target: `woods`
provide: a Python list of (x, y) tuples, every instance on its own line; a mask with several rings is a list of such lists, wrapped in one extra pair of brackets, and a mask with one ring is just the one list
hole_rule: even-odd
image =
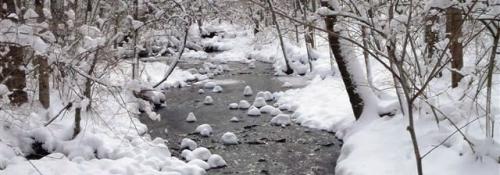
[[(286, 114), (284, 127), (294, 123), (303, 127), (331, 132), (344, 143), (335, 170), (336, 174), (368, 174), (370, 168), (358, 168), (356, 163), (365, 154), (399, 157), (404, 164), (399, 174), (440, 174), (441, 156), (456, 155), (449, 161), (461, 165), (471, 161), (478, 167), (499, 167), (500, 152), (498, 148), (500, 139), (498, 127), (499, 110), (498, 63), (497, 59), (500, 35), (500, 3), (495, 0), (473, 1), (451, 0), (247, 0), (132, 0), (0, 0), (0, 127), (0, 166), (0, 172), (18, 163), (10, 160), (17, 157), (25, 160), (34, 155), (42, 157), (57, 153), (71, 162), (75, 159), (118, 159), (125, 156), (117, 153), (139, 147), (145, 149), (131, 158), (153, 154), (151, 145), (158, 145), (169, 154), (157, 159), (174, 164), (185, 165), (191, 160), (175, 160), (167, 147), (168, 138), (151, 138), (152, 129), (142, 123), (145, 117), (156, 121), (169, 120), (165, 111), (167, 101), (174, 99), (168, 94), (188, 89), (191, 94), (222, 93), (230, 80), (215, 81), (224, 76), (250, 75), (257, 77), (269, 70), (282, 87), (265, 95), (264, 88), (260, 96), (270, 104), (265, 110), (250, 103), (244, 110), (252, 109), (260, 114)], [(375, 174), (383, 172), (399, 172), (389, 165), (374, 169)], [(405, 146), (398, 155), (388, 153), (397, 146)], [(183, 103), (189, 95), (180, 95), (173, 104)], [(378, 156), (369, 156), (366, 161), (375, 165)], [(152, 174), (176, 168), (153, 168)], [(206, 173), (207, 168), (193, 168), (192, 172)], [(209, 91), (216, 85), (222, 86), (217, 90)], [(484, 161), (475, 163), (473, 156)], [(126, 147), (118, 146), (125, 139)], [(232, 64), (242, 64), (247, 70)], [(253, 80), (241, 81), (249, 85)], [(388, 163), (399, 163), (396, 158)], [(217, 106), (217, 96), (213, 95)]]

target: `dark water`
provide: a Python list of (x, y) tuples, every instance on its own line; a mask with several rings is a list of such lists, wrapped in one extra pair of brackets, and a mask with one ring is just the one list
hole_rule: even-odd
[[(214, 80), (229, 80), (230, 84), (221, 83), (224, 90), (222, 93), (213, 93), (209, 90), (205, 90), (205, 94), (198, 94), (199, 86), (193, 86), (180, 89), (172, 89), (167, 91), (167, 107), (158, 111), (162, 117), (161, 121), (152, 121), (145, 116), (140, 120), (148, 126), (152, 137), (161, 137), (169, 140), (168, 145), (174, 156), (180, 157), (180, 142), (182, 138), (190, 138), (196, 141), (199, 146), (206, 147), (213, 153), (221, 155), (229, 165), (224, 168), (208, 170), (208, 174), (287, 174), (291, 175), (320, 174), (334, 174), (335, 164), (338, 157), (341, 145), (332, 133), (308, 129), (294, 124), (287, 127), (271, 126), (269, 122), (272, 118), (268, 113), (257, 117), (250, 117), (246, 115), (247, 110), (228, 110), (228, 104), (244, 99), (252, 103), (257, 91), (269, 91), (273, 92), (284, 90), (282, 83), (274, 77), (271, 64), (257, 63), (257, 69), (248, 69), (246, 65), (238, 63), (228, 63), (233, 70), (218, 76)], [(224, 132), (234, 132), (238, 137), (241, 143), (237, 145), (224, 146), (219, 139)], [(193, 133), (197, 126), (205, 123), (210, 124), (214, 130), (212, 137), (202, 137)], [(244, 97), (242, 92), (246, 85), (250, 85), (254, 92), (254, 96)], [(186, 123), (185, 119), (189, 112), (194, 112), (198, 121), (194, 123)], [(203, 101), (206, 95), (212, 96), (214, 100), (214, 105), (204, 105)], [(238, 116), (241, 122), (235, 123), (228, 121), (234, 116)], [(183, 64), (182, 68), (190, 67), (195, 65)], [(164, 133), (164, 128), (168, 128), (168, 134)], [(272, 105), (275, 102), (267, 102)]]

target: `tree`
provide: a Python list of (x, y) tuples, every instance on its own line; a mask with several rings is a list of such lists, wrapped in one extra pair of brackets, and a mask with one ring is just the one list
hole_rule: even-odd
[(453, 6), (446, 9), (446, 29), (447, 37), (450, 43), (450, 49), (451, 57), (452, 65), (451, 63), (452, 71), (452, 77), (451, 79), (453, 88), (457, 87), (459, 82), (464, 76), (459, 72), (463, 66), (463, 48), (462, 43), (460, 38), (462, 35), (462, 22), (463, 24), (462, 14), (461, 10)]

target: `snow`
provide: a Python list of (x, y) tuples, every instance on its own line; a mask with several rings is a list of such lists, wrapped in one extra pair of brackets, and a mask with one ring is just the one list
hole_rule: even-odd
[(290, 115), (286, 114), (279, 114), (271, 119), (271, 123), (272, 125), (283, 126), (283, 127), (291, 124), (291, 120)]
[(217, 85), (216, 86), (215, 85), (212, 91), (212, 92), (216, 93), (220, 93), (224, 90), (223, 89), (221, 86)]
[(227, 106), (229, 106), (229, 109), (238, 109), (238, 103), (231, 103)]
[(238, 105), (239, 108), (242, 109), (247, 109), (251, 106), (249, 102), (245, 100), (241, 100)]
[(195, 132), (200, 134), (200, 135), (208, 137), (209, 136), (210, 136), (213, 131), (212, 127), (208, 124), (202, 124), (196, 127)]
[(208, 148), (202, 147), (198, 147), (200, 148), (197, 148), (192, 151), (192, 155), (194, 159), (196, 159), (205, 160), (205, 161), (209, 159), (209, 157), (213, 154), (211, 154), (210, 150), (206, 149)]
[(187, 117), (185, 121), (188, 122), (192, 123), (190, 122), (196, 122), (197, 120), (193, 112), (190, 112)]
[(227, 165), (226, 161), (219, 155), (218, 154), (214, 154), (209, 157), (208, 161), (207, 161), (211, 168), (216, 168), (223, 167)]
[(202, 86), (206, 89), (212, 89), (216, 86), (218, 85), (216, 83), (212, 81), (209, 81), (207, 82)]
[(274, 106), (268, 105), (266, 105), (260, 108), (260, 110), (261, 113), (266, 113), (270, 114), (277, 108), (272, 107)]
[(196, 149), (198, 147), (197, 143), (193, 140), (188, 138), (183, 138), (181, 142), (180, 148), (183, 149), (188, 148), (186, 149), (192, 150)]
[(253, 95), (253, 92), (250, 86), (246, 85), (248, 86), (245, 86), (243, 93), (244, 96), (249, 96)]
[(199, 89), (198, 92), (200, 94), (204, 94), (206, 92), (202, 89)]
[(269, 113), (273, 116), (275, 116), (282, 113), (281, 110), (277, 109), (279, 108), (275, 108)]
[(221, 137), (222, 143), (226, 145), (233, 145), (238, 144), (239, 140), (236, 135), (232, 132), (228, 132), (224, 133)]
[(255, 106), (251, 106), (248, 110), (247, 115), (250, 116), (260, 116), (261, 114), (260, 110), (256, 107)]
[(256, 97), (255, 102), (254, 100), (253, 106), (254, 106), (258, 108), (262, 107), (266, 105), (267, 105), (266, 101), (264, 97)]
[(210, 96), (206, 96), (203, 102), (205, 105), (212, 105), (214, 101), (212, 97)]

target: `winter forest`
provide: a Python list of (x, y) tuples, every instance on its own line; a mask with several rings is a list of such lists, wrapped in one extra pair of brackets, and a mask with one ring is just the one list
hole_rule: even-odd
[(280, 175), (500, 175), (500, 65), (497, 60), (500, 53), (500, 0), (0, 0), (0, 175), (104, 175), (108, 174), (189, 175), (221, 174)]

